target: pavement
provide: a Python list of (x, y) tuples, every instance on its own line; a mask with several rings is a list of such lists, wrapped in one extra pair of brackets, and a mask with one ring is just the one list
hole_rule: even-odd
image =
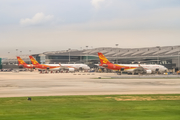
[[(164, 78), (159, 79), (147, 78), (149, 79), (141, 78), (141, 79), (134, 77), (134, 79), (130, 78), (122, 79), (117, 76), (116, 74), (112, 73), (61, 73), (45, 74), (41, 74), (37, 72), (21, 72), (17, 73), (13, 72), (0, 72), (0, 97), (18, 97), (29, 96), (27, 97), (36, 96), (51, 96), (74, 95), (112, 95), (119, 94), (117, 95), (124, 94), (180, 94), (180, 79)], [(117, 79), (109, 79), (112, 77), (117, 77)], [(105, 79), (96, 79), (100, 77)]]

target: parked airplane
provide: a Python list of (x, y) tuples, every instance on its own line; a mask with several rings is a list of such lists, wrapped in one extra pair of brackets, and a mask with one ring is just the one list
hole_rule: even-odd
[(167, 71), (167, 68), (161, 65), (155, 65), (149, 64), (151, 65), (143, 64), (114, 64), (110, 62), (109, 61), (102, 53), (98, 53), (98, 54), (100, 61), (101, 64), (97, 65), (100, 66), (101, 66), (108, 69), (118, 71), (118, 74), (121, 74), (122, 70), (123, 71), (134, 74), (135, 73), (143, 73), (141, 74), (145, 73), (149, 74), (157, 72), (161, 72), (162, 73)]
[(89, 70), (90, 68), (88, 65), (84, 64), (61, 64), (61, 68), (66, 70), (66, 69), (72, 72), (76, 70)]
[(59, 64), (40, 64), (31, 56), (29, 56), (30, 59), (35, 68), (40, 69), (38, 70), (42, 70), (55, 71), (59, 71), (61, 67)]
[[(60, 70), (61, 69), (69, 70), (67, 71), (74, 72), (76, 70), (81, 70), (79, 69), (88, 70), (91, 68), (85, 64), (40, 64), (31, 56), (29, 56), (30, 60), (31, 60), (32, 64), (36, 66), (36, 68), (42, 69), (42, 67), (47, 70), (52, 69), (49, 67), (58, 66), (56, 67)], [(59, 65), (59, 69), (58, 67)]]
[(19, 62), (18, 66), (21, 68), (25, 68), (33, 70), (34, 66), (32, 64), (28, 64), (23, 61), (19, 56), (17, 56), (18, 64)]

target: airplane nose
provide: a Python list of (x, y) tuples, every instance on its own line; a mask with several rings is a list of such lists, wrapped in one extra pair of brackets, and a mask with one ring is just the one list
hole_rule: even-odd
[(165, 66), (164, 71), (166, 71), (167, 73), (168, 70)]

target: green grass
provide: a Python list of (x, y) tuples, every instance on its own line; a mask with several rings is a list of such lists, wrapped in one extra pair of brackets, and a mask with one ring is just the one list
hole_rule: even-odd
[[(27, 98), (23, 97), (11, 98), (0, 98), (0, 120), (180, 120), (180, 95), (129, 95), (125, 96), (117, 95), (108, 95), (104, 96), (69, 96), (47, 97), (32, 97), (32, 101), (27, 101)], [(122, 98), (127, 97), (133, 100), (127, 101), (118, 101), (114, 98)], [(141, 98), (153, 98), (153, 100), (145, 100), (141, 101)], [(134, 100), (135, 97), (138, 97), (138, 99)], [(177, 97), (179, 99), (172, 99)]]

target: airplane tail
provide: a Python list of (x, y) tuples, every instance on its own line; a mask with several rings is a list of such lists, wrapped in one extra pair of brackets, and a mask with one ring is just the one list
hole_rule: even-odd
[(98, 53), (98, 54), (100, 61), (101, 64), (113, 64), (110, 62), (109, 61), (102, 53)]
[(33, 65), (38, 65), (39, 63), (33, 58), (35, 57), (29, 56), (30, 59)]
[(26, 64), (18, 55), (17, 58), (19, 65), (21, 65)]

